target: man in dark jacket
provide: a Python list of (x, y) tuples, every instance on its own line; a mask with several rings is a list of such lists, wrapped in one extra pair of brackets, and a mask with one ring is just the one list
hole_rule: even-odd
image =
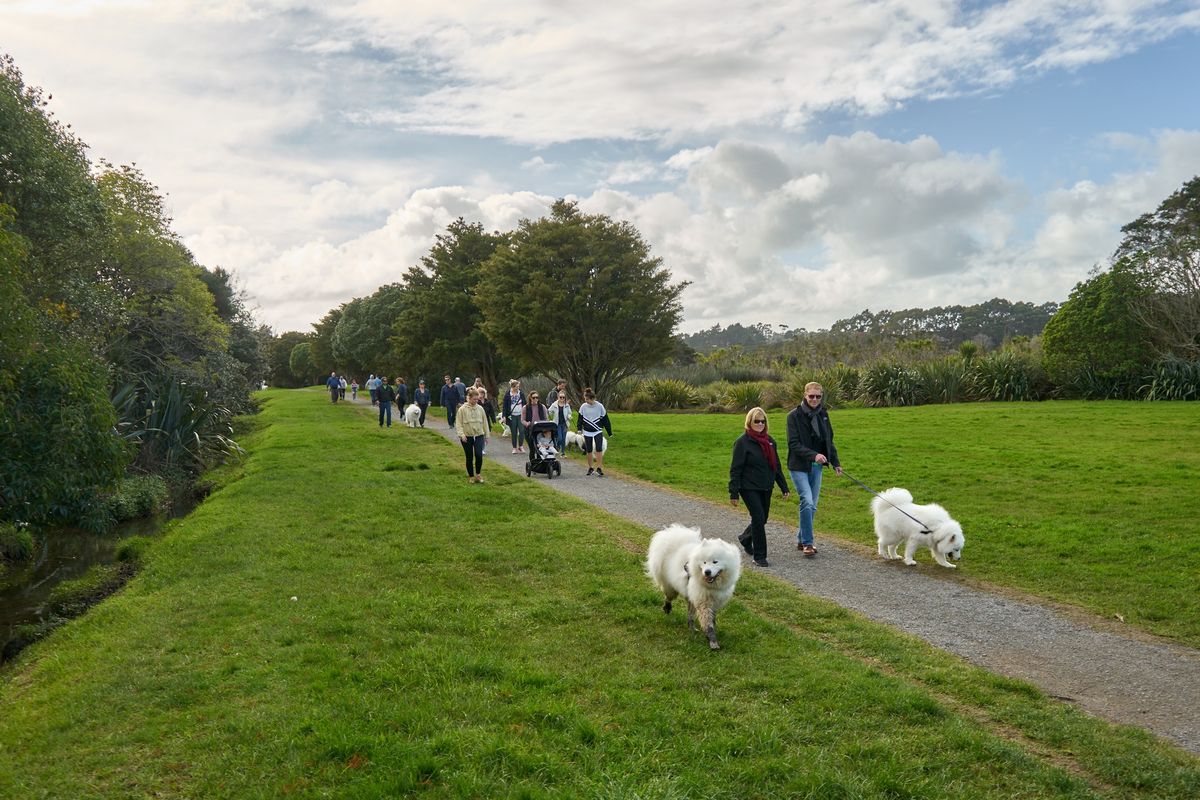
[(439, 400), (441, 404), (446, 410), (449, 427), (453, 428), (455, 424), (457, 408), (459, 404), (459, 396), (456, 388), (451, 382), (451, 378), (448, 374), (444, 376), (444, 383), (442, 387)]
[(331, 372), (330, 377), (327, 379), (326, 384), (330, 392), (331, 400), (332, 403), (336, 403), (339, 399), (340, 387), (340, 382), (335, 372)]
[(828, 464), (833, 466), (839, 476), (842, 472), (827, 408), (823, 403), (823, 388), (819, 383), (811, 382), (806, 385), (803, 401), (787, 416), (788, 468), (799, 497), (799, 524), (796, 547), (808, 557), (816, 556), (813, 537), (813, 522), (819, 497), (823, 467)]
[(391, 428), (392, 420), (391, 406), (395, 399), (395, 390), (387, 381), (387, 377), (381, 377), (380, 384), (377, 395), (379, 406), (379, 426), (384, 427), (386, 417), (386, 426)]

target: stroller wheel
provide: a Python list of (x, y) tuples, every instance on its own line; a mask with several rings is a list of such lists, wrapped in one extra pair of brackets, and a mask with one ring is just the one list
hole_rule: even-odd
[(548, 466), (546, 471), (547, 473), (548, 480), (552, 480), (555, 475), (555, 471), (552, 466)]
[(556, 475), (561, 475), (561, 464), (560, 464), (556, 462), (554, 466), (554, 471)]
[(531, 476), (531, 467), (529, 463), (526, 463), (525, 468), (526, 476), (529, 477)]

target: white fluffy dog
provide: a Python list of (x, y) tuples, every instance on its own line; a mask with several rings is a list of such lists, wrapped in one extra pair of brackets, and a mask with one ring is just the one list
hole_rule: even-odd
[(915, 565), (914, 554), (920, 546), (928, 547), (936, 562), (944, 567), (955, 568), (946, 557), (959, 561), (965, 540), (960, 524), (949, 516), (944, 508), (937, 504), (915, 505), (910, 492), (902, 488), (891, 488), (872, 500), (871, 505), (878, 542), (878, 553), (886, 559), (893, 560), (900, 557), (897, 553), (898, 544), (905, 542), (903, 561), (905, 565)]
[[(573, 447), (578, 450), (582, 451), (585, 439), (583, 434), (572, 431), (567, 431), (565, 442), (565, 450), (569, 450)], [(605, 435), (601, 444), (600, 452), (607, 452), (609, 444), (609, 437)]]
[(405, 408), (404, 415), (404, 420), (407, 427), (418, 427), (420, 419), (420, 408), (415, 402)]
[(681, 595), (687, 597), (689, 631), (695, 629), (696, 622), (706, 635), (711, 649), (720, 649), (715, 632), (716, 615), (731, 598), (740, 574), (741, 558), (737, 546), (718, 538), (702, 538), (699, 530), (674, 524), (652, 536), (645, 567), (647, 574), (664, 594), (663, 612), (671, 613), (673, 599)]

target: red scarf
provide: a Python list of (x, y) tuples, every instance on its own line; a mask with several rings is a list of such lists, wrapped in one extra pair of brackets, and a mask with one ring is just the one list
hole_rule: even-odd
[(764, 454), (773, 473), (778, 467), (778, 459), (769, 437), (766, 432), (766, 425), (763, 430), (760, 434), (752, 430), (747, 430), (746, 433), (749, 437), (758, 443)]

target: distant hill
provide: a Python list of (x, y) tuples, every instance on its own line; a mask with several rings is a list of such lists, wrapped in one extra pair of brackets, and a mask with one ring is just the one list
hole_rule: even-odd
[[(971, 306), (954, 305), (927, 309), (915, 308), (896, 311), (884, 310), (874, 313), (867, 309), (850, 318), (839, 320), (828, 329), (830, 334), (862, 333), (898, 339), (929, 339), (945, 347), (953, 347), (964, 341), (975, 340), (988, 347), (992, 347), (1016, 336), (1038, 336), (1059, 307), (1058, 303), (1050, 302), (1038, 305), (995, 298), (984, 303)], [(726, 327), (718, 326), (680, 337), (685, 344), (702, 353), (737, 345), (747, 350), (784, 341), (799, 335), (810, 337), (823, 331), (780, 330), (763, 323), (747, 326), (735, 323)]]

